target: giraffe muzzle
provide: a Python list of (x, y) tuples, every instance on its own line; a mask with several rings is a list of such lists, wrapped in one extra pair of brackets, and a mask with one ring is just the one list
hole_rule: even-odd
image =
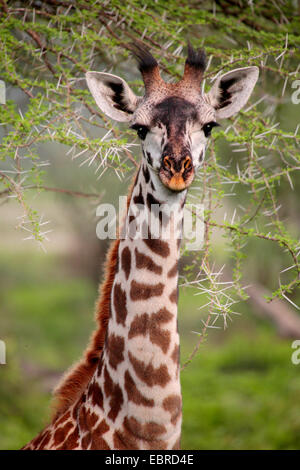
[(159, 174), (161, 180), (164, 185), (173, 191), (181, 191), (185, 189), (190, 185), (193, 180), (194, 176), (194, 169), (192, 159), (188, 154), (184, 158), (177, 159), (166, 154), (163, 158), (162, 163)]

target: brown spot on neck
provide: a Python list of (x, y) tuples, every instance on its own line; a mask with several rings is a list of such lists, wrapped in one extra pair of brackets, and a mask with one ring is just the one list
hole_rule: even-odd
[(170, 251), (169, 244), (166, 242), (159, 239), (155, 239), (149, 238), (143, 240), (147, 247), (156, 254), (164, 258), (168, 257), (170, 255)]
[(163, 292), (164, 286), (162, 283), (152, 284), (137, 283), (134, 279), (131, 284), (130, 295), (131, 300), (134, 301), (147, 300), (152, 297), (159, 296), (161, 296)]
[(141, 252), (136, 248), (135, 247), (135, 251), (136, 267), (138, 269), (146, 269), (156, 274), (162, 274), (162, 267), (158, 265), (148, 256)]
[(113, 382), (106, 367), (104, 369), (104, 385), (105, 395), (110, 399), (109, 403), (110, 409), (108, 416), (113, 422), (118, 415), (123, 405), (124, 400), (122, 391), (119, 385)]
[(150, 387), (157, 385), (164, 387), (171, 379), (165, 364), (163, 364), (156, 368), (150, 363), (148, 364), (135, 358), (129, 350), (128, 356), (129, 354), (129, 359), (132, 365), (137, 376)]
[(94, 380), (90, 385), (89, 387), (88, 394), (89, 399), (91, 399), (92, 405), (95, 406), (99, 406), (102, 410), (103, 408), (103, 393), (97, 382)]
[(121, 284), (117, 283), (116, 283), (114, 287), (113, 301), (116, 314), (116, 319), (117, 323), (121, 323), (124, 327), (125, 326), (125, 322), (127, 315), (127, 305), (126, 292), (122, 289)]
[(126, 371), (124, 376), (125, 380), (125, 389), (127, 393), (128, 402), (129, 401), (131, 401), (138, 405), (142, 405), (148, 407), (153, 407), (154, 405), (154, 401), (153, 399), (149, 399), (143, 396), (137, 387), (133, 380), (132, 376), (130, 375), (129, 371)]
[(121, 259), (121, 265), (124, 272), (127, 280), (129, 276), (131, 268), (131, 253), (129, 248), (127, 247), (126, 247), (122, 250)]
[(144, 205), (144, 200), (142, 192), (142, 187), (140, 183), (139, 188), (139, 193), (135, 196), (133, 198), (134, 203), (137, 205)]
[(180, 357), (180, 349), (179, 345), (175, 345), (174, 349), (172, 353), (171, 357), (174, 363), (179, 365)]
[(172, 292), (169, 297), (170, 301), (173, 303), (177, 303), (178, 299), (178, 287), (176, 287)]
[(176, 261), (173, 267), (169, 270), (168, 274), (168, 278), (170, 278), (175, 277), (178, 273), (178, 261)]
[(164, 324), (169, 322), (173, 319), (174, 315), (165, 308), (161, 308), (157, 313), (148, 314), (136, 315), (131, 324), (128, 336), (128, 340), (139, 335), (144, 336), (149, 335), (150, 341), (160, 347), (164, 354), (167, 352), (169, 348), (171, 338), (171, 334), (169, 330), (161, 328), (161, 324)]
[(157, 441), (162, 434), (166, 432), (166, 428), (162, 425), (151, 421), (149, 423), (143, 424), (139, 423), (134, 417), (129, 418), (125, 416), (123, 425), (126, 430), (131, 433), (139, 439), (146, 441)]
[(163, 408), (171, 414), (171, 420), (172, 424), (176, 424), (181, 415), (181, 397), (178, 395), (170, 395), (164, 399), (163, 404)]
[(125, 345), (124, 338), (113, 333), (112, 333), (108, 336), (107, 343), (107, 350), (109, 361), (110, 366), (114, 369), (116, 370), (119, 364), (124, 361), (124, 351)]

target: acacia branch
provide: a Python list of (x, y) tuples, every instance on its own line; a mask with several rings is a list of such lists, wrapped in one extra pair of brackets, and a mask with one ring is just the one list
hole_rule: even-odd
[[(59, 188), (45, 186), (35, 185), (27, 185), (29, 186), (24, 186), (23, 185), (22, 190), (43, 190), (52, 192), (56, 192), (72, 196), (75, 196), (85, 198), (99, 198), (102, 196), (96, 193), (87, 193)], [(0, 192), (0, 197), (2, 197), (6, 195), (14, 192), (13, 188), (8, 188)], [(5, 176), (0, 173), (0, 177)]]

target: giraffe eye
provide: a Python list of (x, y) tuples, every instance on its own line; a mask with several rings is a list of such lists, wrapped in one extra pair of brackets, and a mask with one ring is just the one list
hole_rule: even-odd
[(202, 129), (205, 135), (205, 137), (209, 137), (211, 134), (211, 130), (212, 132), (213, 127), (220, 126), (217, 122), (212, 121), (210, 122), (205, 124)]
[(132, 125), (131, 128), (137, 131), (138, 137), (142, 140), (144, 140), (145, 139), (147, 134), (149, 130), (149, 128), (147, 126), (135, 124), (136, 125)]

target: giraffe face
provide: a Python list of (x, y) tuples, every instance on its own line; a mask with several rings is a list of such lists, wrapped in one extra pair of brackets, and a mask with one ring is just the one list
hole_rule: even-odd
[(95, 100), (102, 111), (114, 120), (130, 122), (131, 128), (136, 129), (141, 141), (144, 156), (149, 167), (158, 174), (163, 185), (173, 191), (181, 191), (186, 189), (192, 182), (196, 172), (203, 161), (206, 143), (212, 129), (216, 126), (219, 119), (231, 117), (239, 111), (246, 103), (251, 94), (258, 77), (258, 67), (249, 67), (237, 69), (219, 76), (207, 94), (202, 93), (201, 83), (205, 67), (205, 56), (204, 51), (196, 51), (189, 45), (183, 78), (178, 83), (167, 83), (161, 78), (158, 65), (152, 55), (142, 47), (135, 45), (135, 54), (139, 61), (139, 67), (142, 74), (145, 86), (145, 97), (137, 97), (127, 83), (121, 78), (110, 74), (98, 72), (88, 72), (86, 76), (88, 85)]
[(160, 100), (156, 103), (152, 102), (151, 98), (140, 103), (133, 115), (131, 127), (136, 130), (141, 142), (144, 158), (151, 169), (159, 174), (162, 183), (172, 191), (181, 191), (187, 188), (193, 181), (195, 173), (202, 163), (204, 158), (206, 142), (214, 126), (218, 125), (215, 120), (215, 109), (199, 97), (194, 103), (180, 96), (171, 95)]

